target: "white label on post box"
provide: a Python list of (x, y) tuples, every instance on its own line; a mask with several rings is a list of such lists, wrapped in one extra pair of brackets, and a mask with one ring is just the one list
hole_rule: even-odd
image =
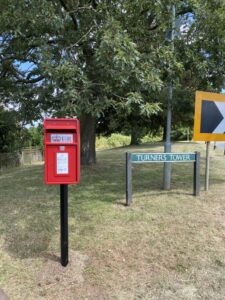
[(51, 142), (54, 143), (72, 143), (73, 141), (73, 134), (51, 134)]
[(56, 166), (57, 168), (56, 173), (59, 174), (68, 174), (68, 153), (56, 153), (57, 157), (56, 155)]

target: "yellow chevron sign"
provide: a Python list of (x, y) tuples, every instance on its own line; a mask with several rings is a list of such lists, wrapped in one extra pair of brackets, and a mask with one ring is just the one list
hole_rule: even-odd
[(197, 91), (196, 93), (195, 106), (194, 129), (194, 141), (225, 141), (225, 94), (211, 93), (207, 92)]

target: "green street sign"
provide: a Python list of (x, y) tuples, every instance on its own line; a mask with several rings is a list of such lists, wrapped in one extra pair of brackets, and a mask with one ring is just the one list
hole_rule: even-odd
[(192, 162), (196, 161), (196, 154), (194, 153), (132, 153), (131, 155), (131, 159), (132, 163), (146, 163), (165, 162)]
[(190, 153), (136, 153), (126, 152), (126, 205), (129, 206), (132, 201), (132, 163), (140, 164), (143, 163), (153, 163), (176, 162), (189, 162), (193, 163), (194, 168), (193, 185), (193, 195), (198, 196), (200, 192), (200, 152)]

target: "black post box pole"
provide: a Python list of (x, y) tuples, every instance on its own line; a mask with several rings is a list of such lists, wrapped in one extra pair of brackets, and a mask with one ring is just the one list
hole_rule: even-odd
[(60, 211), (61, 231), (61, 264), (62, 266), (66, 266), (68, 263), (68, 185), (66, 184), (60, 184)]

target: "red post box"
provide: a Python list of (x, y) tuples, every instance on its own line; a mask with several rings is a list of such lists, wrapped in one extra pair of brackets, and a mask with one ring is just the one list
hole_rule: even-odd
[(78, 119), (69, 119), (62, 118), (58, 119), (44, 119), (44, 146), (45, 168), (45, 184), (74, 184), (79, 183), (80, 179), (80, 128)]

